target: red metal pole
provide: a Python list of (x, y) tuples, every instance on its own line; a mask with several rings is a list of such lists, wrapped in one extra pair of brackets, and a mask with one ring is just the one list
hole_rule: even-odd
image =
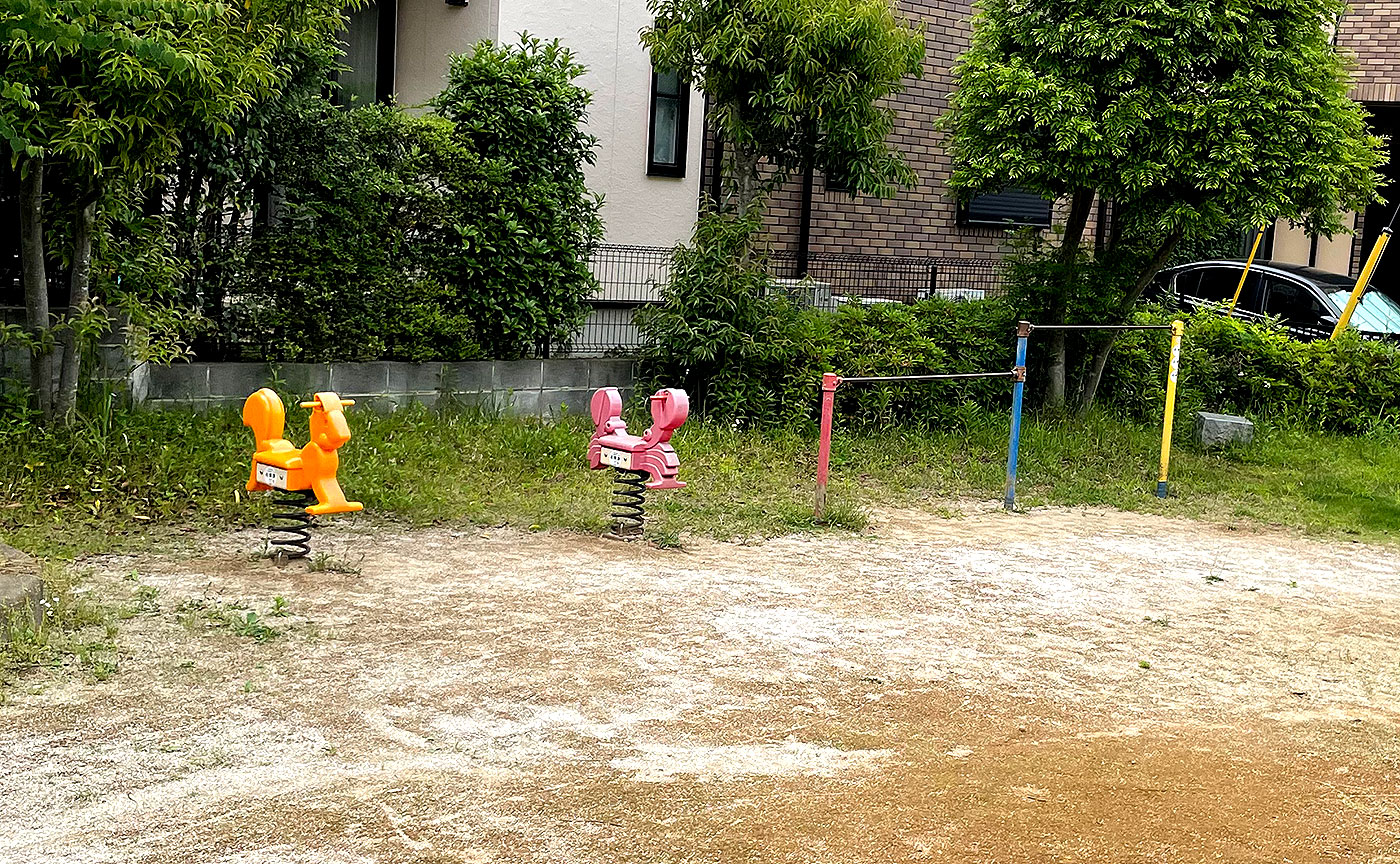
[(826, 507), (826, 501), (834, 407), (834, 394), (841, 382), (840, 376), (834, 373), (827, 373), (823, 375), (821, 386), (822, 394), (822, 407), (815, 504), (815, 519), (823, 520)]

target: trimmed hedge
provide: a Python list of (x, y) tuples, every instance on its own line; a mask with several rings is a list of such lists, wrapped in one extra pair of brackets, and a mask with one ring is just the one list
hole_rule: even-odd
[[(819, 378), (830, 370), (850, 376), (996, 371), (1012, 367), (1017, 311), (1004, 300), (958, 303), (935, 299), (915, 304), (847, 305), (834, 312), (800, 308), (770, 289), (761, 252), (746, 248), (752, 228), (731, 215), (701, 219), (694, 244), (677, 247), (672, 282), (663, 289), (663, 304), (639, 313), (639, 323), (650, 344), (641, 357), (642, 391), (651, 385), (686, 386), (698, 414), (742, 425), (808, 425), (817, 418)], [(1184, 344), (1178, 408), (1183, 415), (1201, 409), (1294, 421), (1347, 434), (1400, 425), (1400, 346), (1367, 341), (1350, 334), (1335, 342), (1297, 343), (1279, 327), (1253, 324), (1204, 310), (1190, 318)], [(902, 422), (941, 425), (960, 418), (968, 405), (1004, 409), (1011, 391), (1003, 380), (960, 383), (900, 384), (843, 388), (837, 394), (842, 423)], [(1099, 393), (1108, 409), (1145, 420), (1161, 417), (1170, 333), (1138, 330), (1118, 336)], [(1036, 404), (1041, 393), (1047, 340), (1032, 338), (1028, 402)], [(1137, 315), (1141, 323), (1166, 323), (1174, 316), (1165, 310), (1145, 309)]]

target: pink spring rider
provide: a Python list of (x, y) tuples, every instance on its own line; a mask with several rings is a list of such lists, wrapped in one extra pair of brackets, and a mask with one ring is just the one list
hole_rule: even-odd
[(617, 388), (609, 387), (596, 391), (591, 402), (591, 413), (596, 427), (589, 448), (589, 464), (592, 471), (612, 467), (616, 473), (613, 495), (613, 526), (611, 536), (622, 539), (634, 539), (641, 536), (644, 523), (644, 500), (646, 490), (682, 489), (686, 484), (678, 479), (679, 460), (670, 440), (674, 431), (682, 426), (688, 417), (688, 398), (683, 389), (661, 389), (649, 399), (653, 424), (642, 436), (630, 435), (621, 417), (622, 399)]

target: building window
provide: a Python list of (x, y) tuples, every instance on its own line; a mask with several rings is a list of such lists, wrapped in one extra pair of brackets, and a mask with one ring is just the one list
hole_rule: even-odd
[(343, 105), (362, 105), (387, 101), (392, 97), (395, 85), (397, 0), (376, 0), (348, 13), (346, 27), (341, 36), (344, 55), (341, 59), (344, 68), (336, 75), (339, 86), (335, 101)]
[(654, 71), (652, 75), (650, 124), (647, 173), (652, 176), (685, 177), (687, 156), (689, 90), (677, 72)]
[(829, 171), (824, 174), (824, 190), (829, 194), (844, 194), (855, 198), (855, 191), (853, 185), (847, 177), (843, 176), (837, 172)]
[(998, 193), (975, 195), (959, 204), (958, 211), (958, 225), (976, 227), (1025, 227), (1050, 228), (1052, 202), (1034, 193), (1018, 189), (1009, 189)]

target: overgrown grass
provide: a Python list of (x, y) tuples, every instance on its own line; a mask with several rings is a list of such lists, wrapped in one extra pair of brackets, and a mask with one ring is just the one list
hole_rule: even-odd
[[(70, 567), (45, 564), (42, 571), (44, 591), (37, 610), (29, 608), (4, 610), (0, 623), (0, 685), (8, 683), (16, 673), (40, 667), (68, 666), (88, 671), (96, 680), (104, 680), (117, 670), (118, 654), (115, 641), (119, 628), (117, 611), (94, 600), (80, 585), (82, 575)], [(0, 686), (0, 702), (5, 698), (4, 687)]]
[[(1225, 521), (1251, 520), (1318, 534), (1387, 542), (1400, 540), (1400, 437), (1387, 432), (1349, 438), (1292, 428), (1261, 428), (1253, 446), (1207, 455), (1179, 443), (1173, 462), (1173, 498), (1161, 502), (1153, 496), (1160, 433), (1154, 429), (1099, 414), (1083, 422), (1030, 418), (1025, 427), (1018, 501), (1022, 504), (1100, 505)], [(207, 414), (138, 412), (118, 416), (110, 429), (0, 438), (0, 527), (13, 544), (37, 554), (65, 556), (148, 544), (163, 531), (264, 524), (266, 502), (244, 492), (252, 439), (233, 410)], [(834, 443), (831, 518), (824, 526), (813, 521), (811, 502), (816, 446), (811, 432), (748, 432), (692, 421), (675, 436), (687, 489), (650, 496), (651, 533), (669, 543), (688, 531), (724, 538), (815, 530), (860, 530), (870, 509), (960, 498), (999, 498), (1005, 478), (1006, 418), (968, 409), (952, 429), (885, 428), (839, 431)], [(555, 424), (413, 408), (383, 417), (359, 410), (350, 418), (355, 437), (342, 452), (342, 485), (365, 505), (368, 519), (389, 518), (413, 524), (473, 524), (603, 531), (607, 525), (609, 472), (587, 472), (584, 457), (592, 426), (578, 417)], [(305, 434), (304, 415), (293, 410), (288, 432), (297, 444)]]

